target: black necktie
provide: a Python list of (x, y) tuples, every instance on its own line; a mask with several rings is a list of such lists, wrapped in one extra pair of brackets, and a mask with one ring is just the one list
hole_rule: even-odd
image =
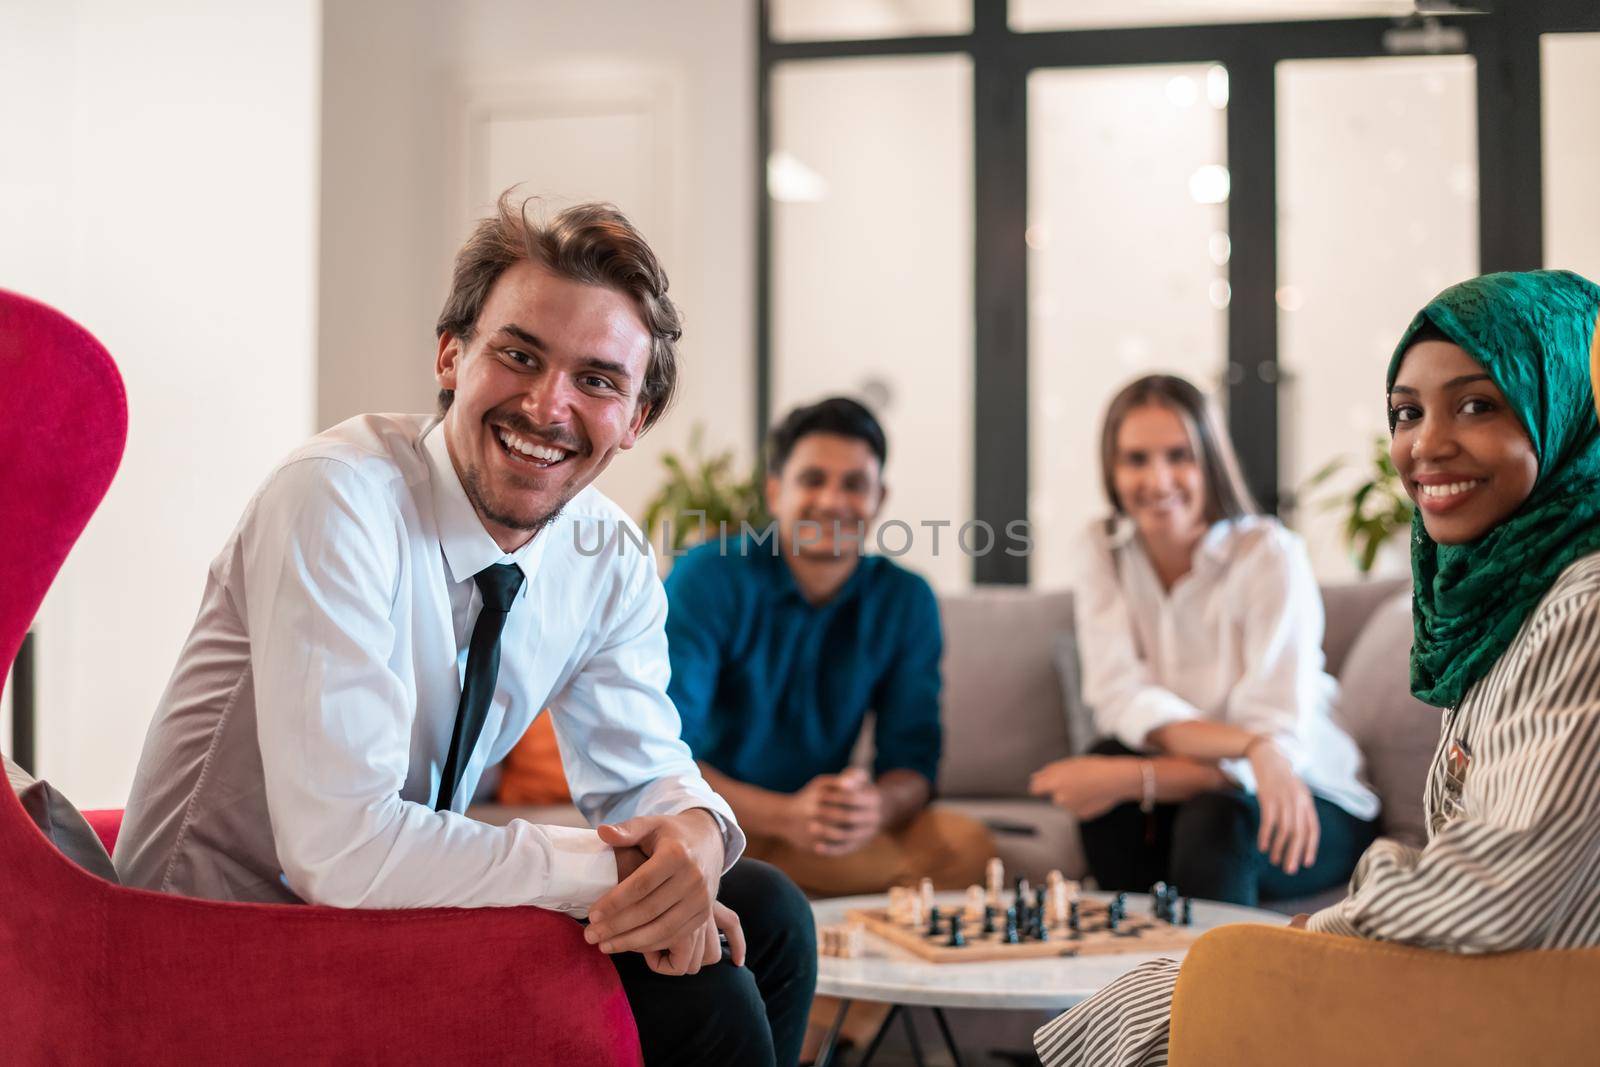
[(438, 791), (436, 810), (448, 810), (483, 728), (496, 686), (500, 655), (500, 639), (510, 607), (523, 581), (523, 573), (515, 564), (496, 564), (486, 568), (474, 577), (484, 602), (472, 633), (464, 680), (448, 753)]

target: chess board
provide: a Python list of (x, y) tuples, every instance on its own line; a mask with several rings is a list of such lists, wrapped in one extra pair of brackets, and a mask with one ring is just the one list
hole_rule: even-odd
[(1107, 903), (1084, 897), (1080, 903), (1080, 929), (1075, 936), (1065, 923), (1050, 926), (1047, 941), (1027, 940), (1012, 945), (1003, 942), (1001, 933), (982, 934), (982, 913), (975, 915), (963, 907), (966, 944), (961, 947), (948, 947), (948, 926), (937, 936), (930, 936), (925, 925), (914, 927), (890, 919), (888, 908), (856, 909), (847, 913), (847, 921), (861, 924), (866, 931), (931, 963), (971, 962), (1173, 951), (1186, 949), (1203, 931), (1191, 926), (1172, 925), (1146, 912), (1129, 911), (1115, 933), (1106, 928)]

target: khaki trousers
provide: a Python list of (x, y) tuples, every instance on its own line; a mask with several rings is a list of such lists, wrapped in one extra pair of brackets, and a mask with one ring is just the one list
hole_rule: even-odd
[(917, 885), (922, 877), (930, 878), (937, 890), (958, 890), (983, 883), (987, 861), (994, 855), (994, 842), (986, 826), (969, 816), (929, 807), (900, 829), (879, 833), (862, 848), (845, 856), (820, 856), (802, 851), (774, 838), (751, 837), (744, 855), (776, 865), (813, 898), (878, 893), (897, 885)]

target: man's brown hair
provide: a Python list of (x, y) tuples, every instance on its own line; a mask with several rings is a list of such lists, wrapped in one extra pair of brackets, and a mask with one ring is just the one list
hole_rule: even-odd
[[(494, 284), (510, 265), (526, 259), (565, 279), (610, 288), (631, 298), (651, 336), (650, 357), (638, 401), (649, 406), (643, 427), (648, 430), (670, 406), (677, 379), (677, 344), (682, 332), (680, 314), (668, 296), (668, 276), (644, 237), (614, 205), (595, 201), (566, 208), (547, 221), (529, 217), (529, 207), (538, 197), (513, 198), (513, 188), (500, 195), (494, 214), (480, 220), (455, 258), (450, 291), (436, 325), (436, 336), (448, 333), (464, 342), (471, 341), (479, 315)], [(453, 402), (453, 390), (442, 389), (438, 399), (441, 414)]]

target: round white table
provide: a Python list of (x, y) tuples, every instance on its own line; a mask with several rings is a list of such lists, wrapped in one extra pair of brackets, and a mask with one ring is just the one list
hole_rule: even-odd
[[(860, 1067), (865, 1067), (894, 1018), (911, 1005), (931, 1008), (957, 1067), (962, 1064), (942, 1008), (1065, 1010), (1145, 961), (1161, 957), (1182, 958), (1183, 951), (1170, 951), (958, 963), (930, 963), (868, 933), (863, 956), (851, 959), (823, 956), (819, 958), (817, 994), (842, 999), (841, 1009), (816, 1064), (823, 1067), (831, 1063), (838, 1031), (850, 1002), (864, 999), (894, 1006), (863, 1056)], [(1236, 922), (1286, 926), (1289, 917), (1275, 912), (1196, 899), (1193, 905), (1193, 926), (1200, 931)], [(886, 894), (817, 900), (812, 908), (817, 926), (842, 924), (848, 910), (885, 907)], [(1149, 895), (1128, 893), (1129, 912), (1149, 910)], [(942, 893), (936, 898), (941, 907), (957, 907), (965, 900), (963, 893)], [(915, 1060), (922, 1062), (914, 1030), (905, 1018)], [(1086, 892), (1085, 897), (1108, 901), (1113, 894)]]

